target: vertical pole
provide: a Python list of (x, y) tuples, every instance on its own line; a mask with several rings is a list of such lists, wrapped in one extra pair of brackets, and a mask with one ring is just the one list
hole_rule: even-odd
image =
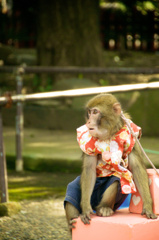
[(8, 200), (8, 187), (7, 176), (6, 161), (4, 149), (3, 140), (3, 128), (2, 119), (2, 115), (1, 110), (2, 110), (0, 107), (0, 197), (1, 203), (7, 202)]
[[(18, 103), (17, 101), (16, 116), (16, 163), (15, 168), (17, 172), (19, 172), (23, 171), (23, 164), (22, 153), (23, 135), (23, 103), (19, 101)], [(22, 76), (22, 72), (20, 68), (16, 75), (17, 89), (17, 94), (21, 94), (22, 92), (23, 81)]]

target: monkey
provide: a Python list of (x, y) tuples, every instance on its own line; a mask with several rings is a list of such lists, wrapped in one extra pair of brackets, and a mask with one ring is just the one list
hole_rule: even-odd
[[(153, 204), (150, 192), (147, 173), (142, 154), (140, 149), (134, 138), (130, 132), (121, 116), (122, 109), (121, 105), (114, 95), (110, 94), (99, 94), (88, 101), (86, 105), (86, 124), (77, 129), (77, 139), (81, 149), (83, 152), (83, 167), (81, 176), (79, 176), (67, 186), (66, 196), (64, 202), (66, 217), (70, 230), (75, 227), (76, 218), (80, 217), (84, 224), (90, 224), (92, 214), (95, 214), (99, 216), (108, 217), (114, 213), (124, 201), (129, 193), (136, 192), (137, 187), (143, 201), (143, 206), (142, 215), (146, 215), (147, 219), (156, 219), (157, 217), (153, 212)], [(141, 128), (134, 124), (127, 113), (123, 114), (130, 122), (130, 124), (135, 134), (140, 138), (141, 134)]]

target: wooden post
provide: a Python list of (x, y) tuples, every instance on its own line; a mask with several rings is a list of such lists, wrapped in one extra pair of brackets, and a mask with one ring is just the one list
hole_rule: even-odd
[[(19, 172), (23, 171), (23, 161), (22, 154), (23, 136), (23, 103), (20, 101), (18, 101), (17, 104), (16, 121), (16, 161), (15, 168), (17, 172)], [(17, 71), (16, 79), (17, 85), (17, 93), (18, 95), (22, 94), (23, 79), (22, 78), (22, 68), (18, 68), (20, 69)]]
[(8, 200), (8, 187), (7, 176), (6, 161), (4, 149), (3, 140), (3, 128), (2, 119), (2, 115), (1, 110), (2, 110), (0, 107), (0, 185), (1, 203), (7, 202)]

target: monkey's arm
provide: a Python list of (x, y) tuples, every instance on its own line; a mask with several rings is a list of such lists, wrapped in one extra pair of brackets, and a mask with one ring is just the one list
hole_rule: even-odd
[(91, 200), (91, 196), (93, 191), (96, 179), (96, 170), (97, 160), (97, 156), (92, 156), (84, 154), (83, 155), (83, 170), (81, 176), (81, 206), (82, 210), (81, 219), (85, 224), (89, 224), (91, 219), (90, 214), (94, 213), (93, 212), (90, 201)]
[(129, 167), (133, 174), (133, 176), (134, 180), (142, 199), (143, 203), (143, 208), (142, 215), (145, 214), (146, 214), (147, 218), (151, 218), (154, 219), (158, 217), (153, 213), (152, 206), (153, 205), (149, 187), (148, 178), (148, 177), (145, 166), (143, 161), (143, 157), (140, 149), (137, 143), (136, 143), (132, 151), (129, 156)]

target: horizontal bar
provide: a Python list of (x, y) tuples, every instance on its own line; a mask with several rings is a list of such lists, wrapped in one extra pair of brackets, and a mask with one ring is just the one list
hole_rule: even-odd
[(145, 152), (154, 154), (158, 154), (159, 156), (159, 151), (157, 151), (149, 149), (144, 149)]
[[(87, 88), (59, 91), (47, 92), (42, 93), (38, 93), (23, 95), (16, 95), (11, 97), (12, 102), (14, 103), (19, 101), (23, 102), (24, 101), (29, 101), (47, 99), (57, 98), (66, 97), (75, 97), (79, 96), (92, 95), (102, 93), (112, 93), (140, 90), (151, 89), (155, 89), (159, 88), (159, 82), (150, 82), (152, 83), (133, 84), (122, 85), (112, 86), (101, 87)], [(6, 104), (8, 100), (7, 99), (6, 97), (0, 97), (0, 105), (2, 105)]]
[(23, 71), (21, 72), (28, 73), (85, 73), (104, 74), (110, 73), (115, 74), (158, 74), (159, 72), (159, 68), (126, 68), (120, 67), (122, 68), (109, 67), (105, 68), (97, 67), (73, 67), (75, 66), (69, 67), (64, 67), (42, 66), (1, 66), (0, 68), (0, 72), (11, 73), (15, 71), (16, 73), (17, 69), (19, 69)]

